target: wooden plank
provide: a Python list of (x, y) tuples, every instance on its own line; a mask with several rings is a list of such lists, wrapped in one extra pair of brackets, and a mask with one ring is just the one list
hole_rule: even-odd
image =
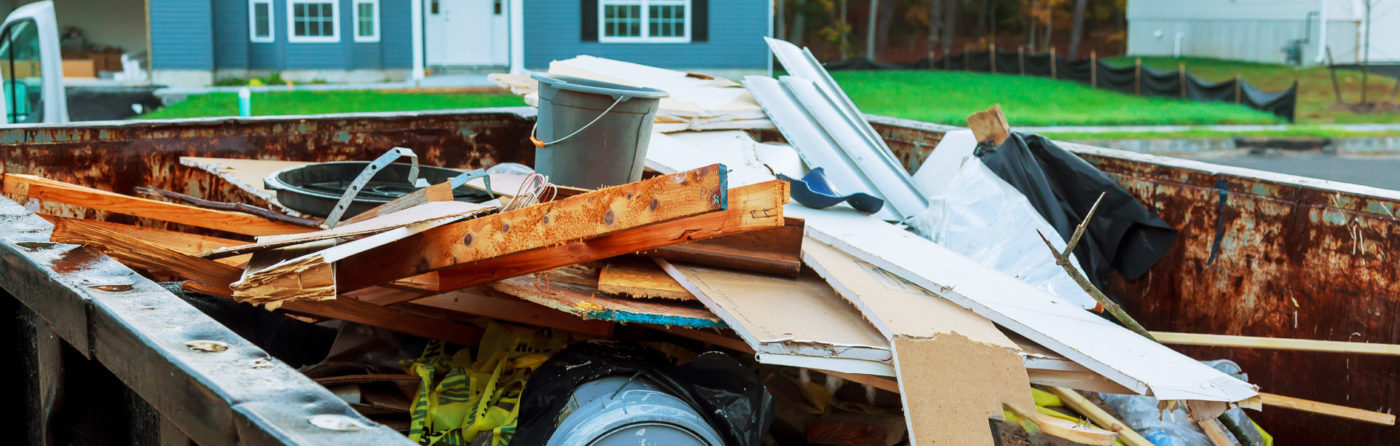
[(414, 304), (441, 310), (486, 317), (514, 323), (557, 329), (599, 337), (611, 337), (614, 325), (612, 322), (599, 320), (585, 320), (576, 315), (544, 308), (537, 304), (504, 294), (488, 287), (478, 286), (434, 295), (415, 300)]
[(1212, 446), (1232, 446), (1236, 443), (1231, 439), (1233, 438), (1217, 420), (1213, 419), (1198, 421), (1197, 424), (1206, 436)]
[[(283, 252), (278, 263), (265, 266), (250, 266), (237, 282), (231, 285), (236, 297), (259, 303), (273, 303), (294, 300), (322, 300), (333, 299), (338, 294), (336, 263), (358, 254), (402, 240), (460, 219), (457, 214), (433, 220), (422, 221), (408, 226), (400, 227), (345, 243), (312, 251), (299, 250), (295, 255), (284, 251), (289, 248), (280, 248), (273, 250)], [(334, 242), (334, 240), (320, 240), (308, 243)]]
[(331, 229), (309, 232), (258, 237), (256, 242), (221, 248), (202, 253), (201, 257), (213, 259), (268, 249), (321, 240), (359, 236), (383, 232), (424, 222), (446, 219), (459, 220), (495, 209), (495, 206), (453, 201), (443, 201), (427, 203), (408, 209), (357, 222), (343, 224)]
[(690, 327), (725, 327), (724, 322), (704, 308), (680, 303), (650, 300), (646, 301), (615, 297), (600, 293), (595, 289), (573, 284), (544, 282), (532, 276), (522, 276), (497, 282), (492, 287), (496, 290), (538, 304), (584, 318), (625, 323), (643, 323), (656, 325)]
[[(245, 244), (245, 241), (173, 231), (87, 219), (68, 218), (68, 219), (140, 239), (190, 255), (195, 255), (202, 252), (223, 247)], [(221, 263), (237, 266), (245, 264), (250, 256), (242, 255), (215, 260)], [(61, 217), (44, 214), (36, 214), (40, 217), (52, 223)]]
[(1162, 400), (1188, 400), (1238, 402), (1247, 407), (1257, 404), (1259, 395), (1252, 386), (1103, 319), (1070, 303), (1050, 297), (1046, 292), (890, 224), (856, 212), (838, 209), (819, 210), (790, 206), (784, 210), (792, 216), (805, 218), (809, 235), (848, 254), (886, 270), (1054, 351), (1096, 372), (1138, 394), (1151, 394)]
[(1179, 345), (1250, 348), (1357, 354), (1395, 356), (1400, 356), (1400, 345), (1304, 339), (1261, 337), (1164, 332), (1150, 332), (1162, 344)]
[(340, 265), (337, 279), (347, 291), (424, 273), (528, 251), (606, 235), (651, 224), (723, 210), (727, 205), (727, 190), (723, 165), (717, 165), (604, 189), (526, 208), (483, 217), (445, 226), (366, 253)]
[(639, 252), (638, 254), (677, 262), (796, 277), (802, 268), (801, 250), (804, 226), (800, 219), (787, 218), (784, 226), (671, 246)]
[(891, 358), (888, 342), (824, 282), (814, 275), (803, 275), (796, 279), (746, 273), (699, 266), (675, 264), (657, 260), (666, 271), (730, 326), (757, 352), (761, 363), (766, 355), (820, 358), (865, 364), (822, 368), (845, 372), (864, 373), (875, 363), (887, 366)]
[(563, 266), (571, 263), (603, 259), (668, 245), (690, 242), (743, 232), (776, 227), (783, 224), (782, 208), (789, 200), (789, 185), (782, 181), (773, 181), (729, 190), (729, 202), (727, 210), (650, 225), (597, 238), (572, 242), (439, 271), (440, 290), (456, 289)]
[(695, 300), (694, 296), (684, 288), (651, 260), (626, 257), (612, 259), (602, 268), (597, 280), (597, 288), (603, 292), (628, 296), (636, 298), (654, 298), (680, 300)]
[(239, 278), (242, 271), (236, 267), (188, 255), (150, 242), (74, 220), (57, 217), (51, 237), (53, 242), (81, 244), (92, 246), (117, 259), (145, 268), (172, 272), (185, 278), (204, 284), (204, 288), (230, 295), (228, 285)]
[(241, 213), (206, 209), (185, 205), (158, 201), (124, 195), (28, 175), (6, 174), (4, 178), (4, 189), (7, 194), (22, 195), (35, 199), (62, 203), (122, 214), (253, 236), (310, 232), (309, 228), (269, 220), (259, 217)]
[[(439, 318), (427, 316), (394, 308), (389, 308), (362, 302), (349, 298), (339, 299), (333, 298), (328, 300), (314, 301), (278, 301), (266, 306), (270, 309), (277, 308), (290, 312), (325, 318), (339, 319), (388, 329), (404, 333), (466, 345), (475, 345), (481, 334), (480, 329)], [(319, 250), (318, 241), (310, 244), (255, 253), (249, 265), (250, 269), (278, 263), (289, 257), (294, 257)]]
[(983, 111), (974, 113), (965, 118), (967, 123), (978, 142), (990, 142), (999, 146), (1011, 135), (1009, 125), (998, 103)]
[(1115, 444), (1118, 435), (1113, 432), (1084, 425), (1036, 412), (1031, 415), (1034, 421), (1043, 433), (1058, 438), (1070, 441), (1077, 444), (1109, 446)]
[(1068, 406), (1097, 425), (1118, 434), (1118, 440), (1129, 446), (1155, 446), (1151, 442), (1136, 432), (1130, 427), (1096, 405), (1091, 402), (1074, 390), (1062, 387), (1048, 386), (1047, 390), (1058, 397)]
[(431, 339), (437, 339), (465, 346), (476, 345), (480, 340), (481, 330), (473, 326), (454, 322), (437, 317), (431, 317), (394, 308), (388, 308), (361, 302), (351, 299), (335, 299), (326, 301), (298, 301), (286, 302), (280, 309), (290, 312), (300, 313), (323, 318), (339, 319), (383, 328), (399, 332)]
[(1394, 426), (1396, 422), (1396, 416), (1392, 414), (1370, 411), (1332, 404), (1261, 392), (1264, 405), (1348, 419), (1381, 425)]

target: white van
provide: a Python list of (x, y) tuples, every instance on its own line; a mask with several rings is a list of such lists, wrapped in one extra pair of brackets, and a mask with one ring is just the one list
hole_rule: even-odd
[(3, 81), (3, 93), (0, 97), (5, 113), (5, 124), (64, 123), (69, 121), (66, 95), (62, 80), (62, 63), (54, 7), (51, 1), (42, 1), (20, 7), (8, 16), (0, 29), (0, 77)]

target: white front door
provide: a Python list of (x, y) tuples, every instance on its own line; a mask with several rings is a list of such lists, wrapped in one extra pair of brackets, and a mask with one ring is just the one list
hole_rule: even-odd
[(430, 66), (473, 66), (504, 65), (508, 64), (508, 23), (507, 19), (509, 0), (423, 0), (425, 4), (424, 10), (425, 18), (424, 22), (426, 62)]

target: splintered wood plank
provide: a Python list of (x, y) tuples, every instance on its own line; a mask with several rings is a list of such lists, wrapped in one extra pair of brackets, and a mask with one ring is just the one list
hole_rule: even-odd
[(212, 250), (200, 255), (212, 259), (320, 240), (358, 236), (377, 233), (429, 221), (437, 221), (445, 219), (458, 220), (495, 209), (495, 206), (453, 201), (429, 202), (408, 209), (357, 222), (339, 225), (335, 228), (312, 232), (257, 237), (257, 242)]
[[(223, 247), (240, 245), (246, 243), (245, 241), (173, 231), (95, 220), (60, 217), (44, 214), (35, 214), (53, 224), (59, 219), (78, 221), (86, 224), (150, 242), (157, 245), (167, 247), (188, 255), (193, 255), (209, 250)], [(243, 255), (216, 260), (221, 263), (232, 265), (241, 265), (246, 263), (249, 256)]]
[[(405, 277), (528, 251), (606, 235), (651, 224), (724, 210), (727, 205), (726, 174), (722, 165), (717, 165), (608, 188), (555, 201), (448, 225), (357, 256), (344, 262), (338, 274), (343, 290), (353, 290)], [(584, 259), (574, 259), (571, 264)]]
[(602, 269), (598, 277), (598, 289), (606, 293), (626, 295), (637, 298), (654, 298), (680, 300), (695, 300), (694, 296), (668, 275), (660, 267), (650, 260), (624, 257), (609, 261)]
[[(587, 240), (581, 240), (464, 265), (438, 271), (440, 290), (445, 291), (486, 283), (581, 262), (603, 259), (668, 245), (689, 242), (783, 225), (782, 209), (789, 199), (789, 185), (781, 180), (730, 189), (728, 209), (641, 227)], [(346, 290), (375, 285), (369, 281), (342, 276), (341, 289)], [(346, 264), (359, 260), (349, 259)]]
[(595, 289), (568, 283), (549, 283), (531, 276), (522, 276), (497, 282), (492, 287), (498, 291), (538, 304), (584, 318), (627, 323), (641, 323), (670, 326), (693, 327), (724, 327), (725, 323), (708, 310), (683, 303), (666, 302), (650, 300), (644, 301), (616, 297), (601, 293)]
[[(1004, 403), (1033, 413), (1034, 405), (1027, 390), (1030, 380), (1018, 347), (988, 320), (938, 297), (894, 275), (812, 239), (807, 239), (803, 246), (803, 256), (809, 266), (826, 280), (841, 296), (854, 305), (890, 342), (912, 444), (988, 444), (992, 438), (985, 427), (986, 418), (1002, 418)], [(958, 386), (946, 386), (939, 376), (958, 382)]]
[(818, 367), (842, 372), (863, 373), (875, 364), (888, 364), (891, 358), (888, 342), (862, 318), (858, 311), (840, 298), (828, 285), (815, 275), (805, 274), (796, 279), (738, 272), (707, 267), (677, 264), (657, 260), (666, 271), (730, 326), (756, 351), (760, 362), (766, 362), (766, 355), (777, 357), (803, 357), (830, 360), (827, 366)]
[(238, 278), (242, 271), (236, 267), (193, 256), (143, 240), (76, 220), (56, 218), (50, 241), (93, 246), (118, 260), (144, 268), (171, 272), (204, 285), (204, 289), (222, 292), (225, 296), (232, 293), (227, 286)]
[(784, 226), (675, 245), (639, 252), (640, 255), (684, 263), (795, 277), (801, 270), (802, 264), (801, 251), (804, 226), (801, 219), (786, 218)]
[(39, 200), (56, 202), (126, 215), (176, 223), (239, 234), (258, 236), (307, 232), (315, 229), (270, 220), (242, 213), (214, 210), (129, 196), (28, 175), (6, 174), (4, 178), (4, 189), (7, 194), (22, 195)]
[(1128, 446), (1153, 446), (1153, 443), (1134, 431), (1130, 427), (1099, 407), (1077, 392), (1071, 389), (1060, 387), (1051, 386), (1046, 389), (1061, 399), (1065, 404), (1097, 425), (1114, 432), (1118, 433), (1118, 439)]
[(539, 305), (500, 292), (485, 286), (479, 286), (438, 294), (414, 301), (414, 305), (418, 305), (448, 311), (491, 318), (509, 322), (563, 330), (599, 337), (607, 337), (612, 335), (614, 323), (608, 321), (583, 319), (573, 314), (543, 308)]
[(457, 220), (460, 216), (450, 215), (436, 220), (422, 221), (330, 247), (320, 247), (310, 250), (298, 250), (293, 248), (322, 243), (335, 243), (334, 239), (317, 240), (274, 250), (279, 252), (278, 262), (266, 265), (255, 265), (251, 263), (238, 282), (231, 284), (235, 297), (261, 303), (275, 304), (282, 301), (297, 300), (332, 300), (338, 293), (336, 282), (336, 263), (357, 254), (398, 241)]

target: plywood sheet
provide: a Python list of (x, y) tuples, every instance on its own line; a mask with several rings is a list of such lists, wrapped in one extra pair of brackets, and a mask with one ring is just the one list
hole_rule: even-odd
[(636, 298), (650, 298), (692, 301), (696, 298), (650, 259), (624, 257), (611, 260), (603, 266), (597, 278), (598, 289), (606, 293), (624, 295)]
[(623, 298), (602, 293), (593, 288), (569, 283), (553, 283), (537, 279), (532, 274), (499, 281), (491, 286), (496, 290), (538, 304), (584, 318), (627, 323), (643, 323), (670, 326), (693, 327), (724, 327), (725, 323), (709, 311), (700, 307), (681, 303)]

